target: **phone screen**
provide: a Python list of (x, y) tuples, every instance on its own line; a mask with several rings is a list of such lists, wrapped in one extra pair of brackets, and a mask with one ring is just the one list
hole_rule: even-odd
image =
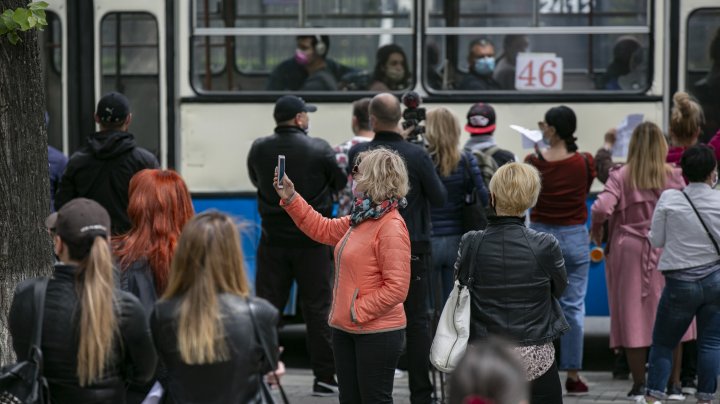
[(278, 188), (283, 188), (283, 178), (285, 174), (285, 156), (283, 155), (278, 155)]

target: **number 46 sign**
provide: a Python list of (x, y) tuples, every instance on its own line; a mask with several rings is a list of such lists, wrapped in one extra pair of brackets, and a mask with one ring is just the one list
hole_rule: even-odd
[(563, 84), (563, 60), (552, 53), (519, 53), (517, 57), (515, 79), (515, 88), (518, 90), (562, 90)]

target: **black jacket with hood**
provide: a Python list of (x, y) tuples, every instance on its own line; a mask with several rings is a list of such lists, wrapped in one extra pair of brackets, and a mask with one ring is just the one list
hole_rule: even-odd
[(117, 235), (127, 232), (131, 226), (127, 213), (129, 182), (133, 175), (143, 169), (160, 167), (155, 155), (137, 145), (131, 133), (108, 130), (87, 137), (87, 145), (71, 156), (61, 180), (55, 199), (55, 207), (58, 211), (64, 204), (75, 198), (83, 197), (97, 201), (107, 210), (111, 218), (112, 228), (112, 234)]

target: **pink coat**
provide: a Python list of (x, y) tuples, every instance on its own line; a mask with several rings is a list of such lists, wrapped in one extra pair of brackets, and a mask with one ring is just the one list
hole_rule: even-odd
[[(593, 230), (601, 229), (604, 221), (609, 220), (609, 239), (606, 258), (606, 274), (611, 322), (610, 343), (611, 348), (620, 347), (632, 348), (649, 347), (652, 342), (652, 334), (658, 303), (665, 283), (664, 278), (657, 269), (661, 249), (653, 248), (647, 238), (655, 206), (662, 192), (666, 189), (682, 189), (685, 185), (680, 168), (674, 168), (667, 178), (665, 189), (649, 190), (639, 190), (631, 188), (627, 176), (627, 165), (611, 170), (603, 192), (599, 194), (591, 209)], [(682, 340), (695, 339), (694, 322)]]

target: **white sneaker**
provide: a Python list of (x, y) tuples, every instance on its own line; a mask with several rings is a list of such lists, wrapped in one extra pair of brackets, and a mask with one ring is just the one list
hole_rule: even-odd
[(405, 377), (405, 372), (399, 369), (395, 369), (394, 377), (395, 379), (399, 379)]
[(651, 401), (647, 401), (645, 397), (644, 396), (639, 398), (634, 402), (637, 404), (661, 404), (663, 403), (659, 400), (655, 399), (651, 399)]

